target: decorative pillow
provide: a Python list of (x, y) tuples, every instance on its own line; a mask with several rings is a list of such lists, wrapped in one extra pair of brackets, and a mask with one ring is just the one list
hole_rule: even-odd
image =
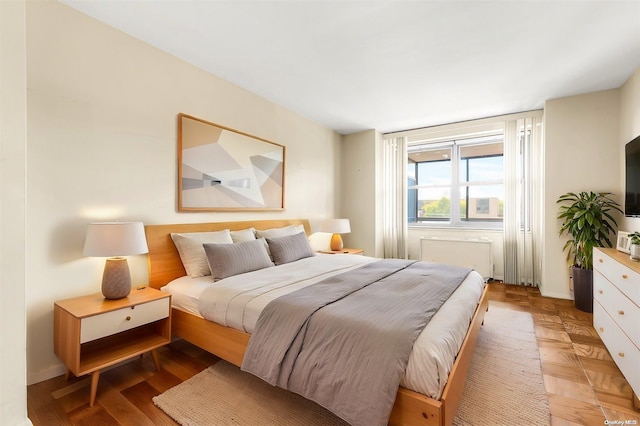
[(288, 226), (279, 228), (275, 228), (264, 230), (256, 230), (255, 232), (257, 238), (275, 238), (287, 236), (302, 232), (302, 233), (306, 232), (303, 225), (290, 225)]
[(310, 245), (305, 233), (298, 233), (293, 235), (276, 238), (266, 238), (274, 264), (279, 265), (295, 261), (304, 258), (315, 256), (314, 252)]
[(193, 278), (210, 275), (210, 271), (206, 254), (203, 247), (203, 243), (230, 244), (234, 244), (229, 231), (228, 229), (222, 231), (210, 232), (185, 233), (181, 234), (172, 232), (171, 237), (178, 251), (187, 275)]
[(256, 239), (254, 240), (246, 241), (233, 244), (204, 244), (204, 250), (206, 254), (213, 279), (215, 281), (235, 275), (268, 267), (274, 266), (269, 257), (264, 239)]
[(230, 231), (231, 237), (234, 243), (238, 243), (238, 242), (254, 240), (256, 239), (255, 230), (254, 228), (249, 228), (242, 230), (234, 231)]

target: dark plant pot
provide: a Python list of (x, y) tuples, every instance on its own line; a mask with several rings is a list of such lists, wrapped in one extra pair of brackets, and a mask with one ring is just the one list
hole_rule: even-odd
[(579, 268), (574, 266), (572, 268), (572, 272), (574, 291), (574, 300), (576, 308), (582, 311), (592, 313), (593, 311), (593, 270)]

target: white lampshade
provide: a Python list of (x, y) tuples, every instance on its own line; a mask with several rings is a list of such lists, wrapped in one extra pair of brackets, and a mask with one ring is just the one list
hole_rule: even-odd
[(109, 257), (105, 264), (102, 283), (102, 292), (106, 299), (118, 299), (128, 296), (131, 290), (131, 276), (126, 258), (115, 256), (126, 256), (147, 253), (148, 249), (143, 223), (139, 222), (103, 222), (90, 224), (87, 231), (83, 252), (85, 256), (100, 257)]
[(321, 231), (331, 233), (338, 234), (349, 233), (351, 232), (349, 219), (329, 219), (331, 220), (326, 220), (322, 222), (321, 227)]
[(83, 254), (86, 256), (99, 257), (124, 256), (148, 253), (148, 250), (143, 223), (139, 222), (102, 222), (89, 224), (86, 236)]
[(343, 242), (340, 234), (347, 233), (351, 232), (349, 219), (330, 219), (322, 222), (321, 227), (321, 231), (333, 234), (331, 238), (330, 245), (330, 249), (333, 251), (339, 251), (343, 249)]

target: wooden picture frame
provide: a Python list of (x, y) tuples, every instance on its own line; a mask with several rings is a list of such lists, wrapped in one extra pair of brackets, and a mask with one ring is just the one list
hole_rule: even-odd
[(236, 130), (181, 113), (178, 116), (178, 211), (235, 211), (284, 210), (285, 156), (285, 146)]

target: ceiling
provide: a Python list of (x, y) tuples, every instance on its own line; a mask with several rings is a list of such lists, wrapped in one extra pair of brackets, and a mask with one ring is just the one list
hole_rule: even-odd
[(620, 87), (640, 65), (640, 0), (624, 1), (321, 1), (112, 0), (90, 1), (61, 0), (74, 8), (273, 102), (343, 134), (374, 128), (383, 133), (543, 108), (544, 100)]

